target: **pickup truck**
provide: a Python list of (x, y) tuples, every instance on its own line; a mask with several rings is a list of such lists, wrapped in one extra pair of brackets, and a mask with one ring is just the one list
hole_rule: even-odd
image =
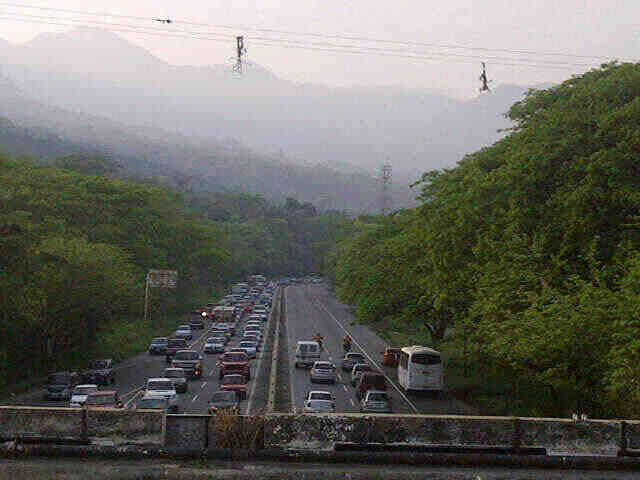
[(89, 363), (88, 369), (82, 372), (82, 382), (89, 384), (106, 385), (115, 383), (115, 374), (113, 360), (111, 359), (96, 359)]

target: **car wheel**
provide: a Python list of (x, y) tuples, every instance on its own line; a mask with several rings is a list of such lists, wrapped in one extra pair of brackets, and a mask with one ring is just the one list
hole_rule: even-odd
[(299, 367), (299, 366), (298, 362), (295, 362), (295, 368), (298, 369)]

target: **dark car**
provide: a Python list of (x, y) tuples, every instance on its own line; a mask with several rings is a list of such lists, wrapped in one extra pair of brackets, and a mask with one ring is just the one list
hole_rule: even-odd
[(187, 377), (184, 369), (180, 368), (166, 368), (164, 372), (164, 378), (170, 378), (174, 384), (175, 389), (177, 393), (187, 393)]
[(136, 410), (157, 410), (162, 411), (166, 413), (178, 413), (178, 405), (171, 405), (169, 399), (161, 397), (145, 396), (137, 403), (134, 408)]
[(372, 390), (382, 391), (386, 391), (387, 387), (385, 376), (381, 374), (376, 372), (363, 372), (360, 377), (357, 383), (356, 390), (356, 395), (358, 399), (362, 399), (367, 391)]
[(231, 391), (218, 391), (214, 392), (209, 402), (209, 411), (211, 415), (221, 410), (227, 410), (236, 413), (238, 412), (239, 401), (238, 396), (235, 392)]
[(70, 400), (73, 388), (81, 383), (81, 376), (75, 372), (58, 372), (49, 375), (47, 381), (44, 396), (46, 400), (61, 400), (66, 401)]
[(150, 355), (164, 355), (168, 344), (169, 339), (166, 337), (159, 337), (152, 339), (148, 351)]
[(192, 317), (192, 318), (189, 322), (189, 326), (190, 326), (192, 330), (202, 329), (206, 328), (205, 327), (203, 320), (204, 317), (199, 316), (201, 317)]
[(82, 372), (82, 381), (89, 384), (106, 385), (115, 383), (115, 374), (113, 360), (111, 359), (97, 359), (90, 362), (88, 369)]
[(178, 350), (183, 350), (188, 348), (188, 344), (185, 338), (169, 338), (168, 343), (165, 350), (165, 356), (168, 363)]
[(197, 351), (191, 350), (179, 350), (173, 357), (171, 365), (174, 368), (182, 368), (188, 378), (200, 378), (202, 375), (202, 365), (201, 363), (202, 357)]

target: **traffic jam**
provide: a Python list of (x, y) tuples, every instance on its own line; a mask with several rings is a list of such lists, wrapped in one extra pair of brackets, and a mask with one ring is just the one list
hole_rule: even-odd
[(49, 375), (44, 391), (44, 400), (57, 406), (82, 407), (92, 408), (99, 407), (158, 410), (168, 413), (201, 413), (205, 410), (211, 413), (224, 409), (245, 413), (256, 370), (255, 362), (261, 358), (261, 351), (277, 284), (266, 280), (263, 275), (251, 275), (246, 282), (234, 284), (229, 294), (216, 303), (210, 303), (193, 311), (188, 321), (178, 326), (172, 336), (152, 338), (148, 349), (145, 373), (147, 377), (137, 385), (122, 385), (124, 393), (118, 392), (117, 371), (111, 359), (97, 359), (83, 372), (60, 372)]

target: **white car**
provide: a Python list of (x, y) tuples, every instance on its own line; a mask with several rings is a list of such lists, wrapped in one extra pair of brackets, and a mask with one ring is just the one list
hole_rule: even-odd
[(327, 391), (312, 391), (308, 392), (304, 402), (304, 407), (303, 409), (304, 413), (331, 413), (335, 412), (335, 401), (332, 394)]
[(169, 409), (172, 410), (178, 405), (178, 398), (173, 381), (169, 378), (149, 378), (144, 388), (144, 396), (149, 397), (157, 397), (169, 399)]
[(257, 354), (257, 350), (255, 344), (255, 342), (247, 341), (243, 341), (239, 342), (238, 347), (243, 348), (246, 352), (250, 359), (251, 358), (256, 358)]
[(206, 353), (223, 353), (225, 349), (224, 348), (224, 344), (221, 337), (211, 337), (206, 340), (204, 345), (203, 352)]
[(192, 340), (193, 336), (192, 328), (188, 325), (182, 325), (180, 326), (179, 326), (175, 333), (175, 337), (179, 338), (183, 338), (187, 340)]
[(82, 385), (78, 385), (73, 388), (70, 400), (69, 407), (82, 407), (86, 401), (88, 394), (98, 391), (98, 386), (94, 384), (84, 384)]

